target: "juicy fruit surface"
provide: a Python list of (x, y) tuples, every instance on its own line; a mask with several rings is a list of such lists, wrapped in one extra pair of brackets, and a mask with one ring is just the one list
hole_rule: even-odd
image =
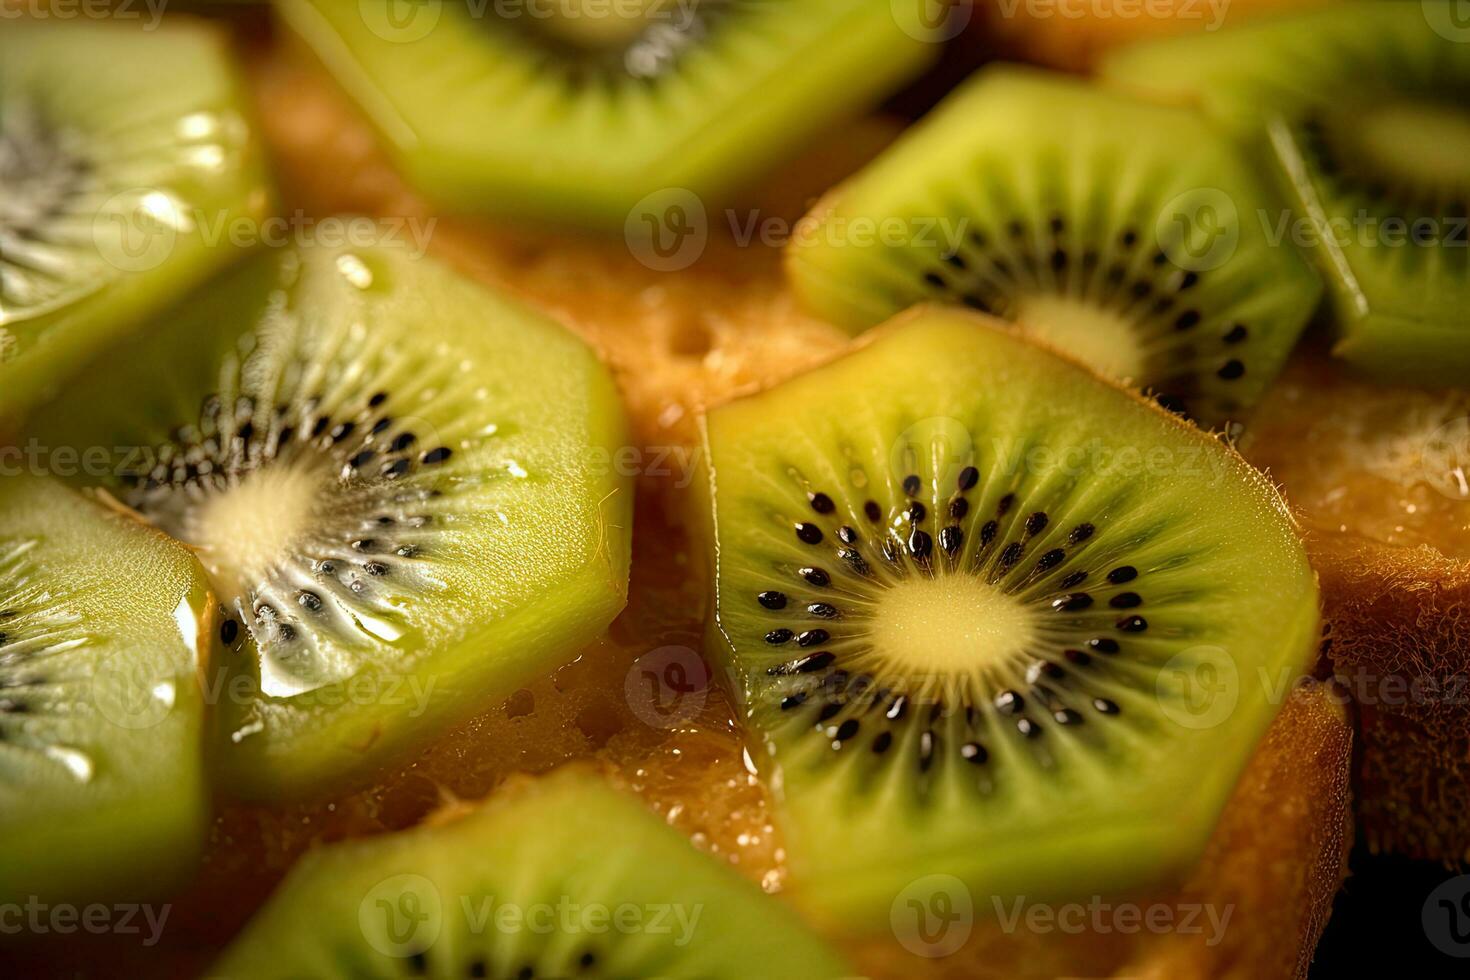
[(16, 414), (58, 388), (67, 372), (238, 254), (237, 247), (208, 237), (241, 219), (260, 215), (267, 202), (254, 138), (222, 38), (204, 27), (172, 25), (146, 32), (136, 24), (65, 24), (8, 19), (0, 40), (0, 288), (0, 417)]
[[(1255, 217), (1271, 198), (1230, 143), (1187, 112), (1139, 104), (1037, 72), (991, 68), (954, 95), (880, 158), (818, 205), (810, 233), (797, 238), (787, 256), (794, 287), (812, 309), (854, 330), (866, 328), (916, 302), (932, 299), (961, 304), (1017, 322), (1028, 333), (1112, 377), (1154, 391), (1164, 404), (1211, 423), (1237, 417), (1256, 400), (1284, 361), (1321, 293), (1317, 279), (1290, 241), (1271, 245)], [(843, 240), (871, 225), (885, 234)]]
[[(857, 111), (915, 73), (937, 48), (903, 15), (908, 5), (819, 0), (772, 4), (749, 0), (708, 0), (695, 4), (656, 3), (633, 19), (511, 16), (494, 7), (476, 17), (462, 3), (433, 1), (419, 6), (411, 24), (386, 26), (337, 3), (296, 0), (283, 8), (287, 20), (374, 119), (420, 185), (451, 202), (617, 230), (644, 197), (675, 187), (713, 204), (801, 145), (822, 121)], [(596, 39), (569, 33), (587, 25), (617, 28)]]
[(1293, 681), (1307, 666), (1317, 625), (1316, 583), (1283, 505), (1267, 481), (1219, 443), (1053, 356), (958, 312), (923, 309), (890, 326), (870, 345), (827, 367), (710, 413), (706, 441), (713, 500), (717, 619), (761, 766), (781, 795), (795, 886), (819, 904), (870, 917), (925, 873), (951, 873), (989, 894), (1049, 894), (1165, 878), (1196, 858), (1238, 773)]
[[(761, 975), (798, 978), (839, 977), (851, 972), (774, 901), (697, 851), (634, 800), (605, 785), (594, 774), (568, 771), (505, 790), (484, 808), (444, 826), (423, 828), (392, 838), (345, 844), (306, 858), (214, 971), (220, 977), (294, 976), (303, 970), (375, 975), (383, 971), (445, 976), (662, 976), (745, 977), (750, 963), (761, 963)], [(411, 908), (415, 917), (408, 932), (390, 913)], [(505, 908), (525, 917), (522, 927), (503, 925)], [(615, 909), (627, 924), (630, 912), (640, 920), (629, 927), (610, 924)], [(496, 916), (493, 924), (471, 918), (474, 908)]]
[(145, 519), (193, 546), (207, 569), (223, 609), (212, 683), (221, 693), (223, 782), (235, 793), (319, 792), (327, 782), (353, 779), (391, 753), (513, 691), (527, 677), (565, 660), (614, 616), (625, 600), (630, 493), (611, 460), (625, 437), (615, 391), (593, 353), (554, 325), (426, 261), (387, 248), (347, 251), (310, 247), (262, 256), (195, 297), (149, 336), (80, 378), (77, 397), (46, 409), (35, 435), (47, 445), (120, 447), (116, 478), (84, 474), (81, 483), (100, 483)]
[(196, 678), (211, 611), (202, 574), (186, 550), (157, 534), (107, 512), (47, 478), (11, 474), (0, 478), (0, 900), (20, 902), (33, 895), (60, 900), (165, 891), (200, 854), (206, 817), (202, 743), (202, 701)]
[(1292, 234), (1310, 246), (1332, 287), (1342, 336), (1337, 352), (1370, 372), (1410, 382), (1460, 384), (1470, 369), (1470, 338), (1463, 329), (1470, 292), (1470, 249), (1466, 248), (1470, 197), (1470, 47), (1455, 40), (1452, 3), (1355, 3), (1211, 37), (1150, 45), (1116, 56), (1106, 73), (1120, 84), (1168, 98), (1193, 101), (1262, 149), (1291, 191), (1299, 229)]

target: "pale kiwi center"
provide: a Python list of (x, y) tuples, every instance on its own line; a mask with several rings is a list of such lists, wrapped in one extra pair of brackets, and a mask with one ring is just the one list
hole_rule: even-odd
[(881, 593), (872, 629), (873, 648), (912, 675), (940, 673), (948, 676), (983, 675), (1007, 668), (1036, 647), (1039, 637), (1033, 613), (1015, 598), (969, 574), (909, 579)]
[(310, 534), (316, 522), (315, 506), (324, 489), (313, 467), (267, 467), (248, 473), (239, 484), (222, 493), (210, 495), (190, 518), (185, 537), (198, 553), (221, 596), (248, 596), (269, 576), (270, 570), (299, 551), (299, 543)]
[(1416, 183), (1431, 186), (1464, 183), (1465, 161), (1470, 158), (1470, 114), (1457, 107), (1414, 101), (1393, 101), (1371, 106), (1355, 118), (1353, 129), (1361, 146), (1376, 170)]
[(1087, 365), (1104, 375), (1124, 381), (1134, 381), (1142, 377), (1146, 365), (1144, 351), (1139, 347), (1136, 322), (1117, 312), (1099, 308), (1091, 302), (1065, 295), (1037, 293), (1018, 297), (1016, 319), (1024, 331), (1066, 355)]

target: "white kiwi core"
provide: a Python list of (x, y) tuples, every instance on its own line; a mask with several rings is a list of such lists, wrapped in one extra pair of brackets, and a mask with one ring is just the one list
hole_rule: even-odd
[(301, 544), (318, 522), (317, 503), (324, 493), (320, 475), (313, 467), (283, 466), (256, 469), (227, 491), (211, 495), (192, 513), (184, 537), (199, 555), (221, 596), (242, 596), (251, 594), (269, 575), (271, 569), (302, 551)]
[(983, 675), (1007, 669), (1035, 648), (1040, 637), (1034, 613), (1018, 600), (970, 574), (908, 579), (881, 593), (871, 633), (874, 649), (898, 667), (914, 675), (938, 673), (950, 676)]
[(1145, 354), (1140, 346), (1136, 323), (1123, 313), (1099, 308), (1093, 303), (1065, 295), (1037, 293), (1018, 297), (1016, 319), (1024, 332), (1039, 339), (1060, 352), (1112, 378), (1123, 381), (1134, 381), (1143, 376), (1146, 364)]

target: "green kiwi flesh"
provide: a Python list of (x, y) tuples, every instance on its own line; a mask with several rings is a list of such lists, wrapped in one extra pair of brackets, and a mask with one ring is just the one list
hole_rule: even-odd
[(1251, 751), (1312, 656), (1318, 628), (1317, 586), (1288, 512), (1270, 482), (1217, 439), (983, 318), (952, 307), (920, 307), (877, 331), (855, 352), (766, 392), (714, 409), (705, 422), (715, 564), (715, 647), (723, 653), (753, 739), (755, 764), (779, 795), (793, 889), (815, 909), (845, 923), (881, 919), (908, 884), (934, 873), (959, 877), (976, 896), (1099, 894), (1174, 878), (1196, 859)]
[(589, 349), (557, 325), (471, 283), (437, 263), (388, 247), (343, 250), (309, 246), (261, 254), (199, 291), (145, 335), (85, 370), (69, 395), (39, 412), (31, 435), (43, 446), (103, 447), (115, 465), (79, 472), (76, 482), (105, 489), (147, 520), (195, 548), (223, 607), (214, 666), (206, 680), (221, 726), (219, 770), (224, 788), (244, 796), (315, 795), (363, 778), (388, 759), (507, 696), (532, 676), (565, 662), (608, 624), (625, 602), (631, 521), (629, 481), (610, 462), (625, 439), (621, 404), (607, 372)]
[(222, 980), (311, 976), (438, 977), (662, 977), (741, 978), (752, 976), (814, 980), (852, 975), (851, 970), (794, 919), (792, 912), (698, 850), (632, 797), (579, 770), (568, 770), (506, 788), (477, 810), (446, 824), (327, 848), (305, 857), (209, 974)]
[(1115, 54), (1104, 69), (1111, 82), (1161, 98), (1197, 104), (1239, 135), (1289, 189), (1296, 210), (1288, 230), (1308, 244), (1331, 287), (1339, 339), (1335, 352), (1361, 369), (1384, 378), (1408, 383), (1462, 385), (1470, 371), (1470, 151), (1470, 43), (1452, 18), (1454, 4), (1432, 2), (1339, 4), (1315, 14), (1293, 16), (1215, 35), (1144, 45)]
[(641, 199), (669, 188), (689, 191), (709, 206), (720, 203), (826, 127), (868, 107), (919, 71), (939, 50), (914, 19), (899, 16), (918, 2), (853, 3), (849, 0), (705, 0), (614, 5), (594, 4), (581, 17), (568, 5), (541, 8), (433, 0), (415, 5), (412, 16), (393, 23), (330, 0), (289, 0), (280, 7), (285, 19), (378, 126), (417, 185), (449, 204), (620, 232)]
[(186, 549), (157, 532), (103, 509), (49, 478), (29, 475), (0, 476), (0, 901), (134, 899), (162, 894), (191, 870), (201, 851), (208, 798), (203, 771), (203, 701), (196, 677), (208, 644), (211, 604), (203, 572)]
[(0, 430), (34, 403), (56, 393), (70, 371), (241, 253), (225, 230), (262, 215), (269, 202), (254, 136), (229, 58), (226, 39), (205, 26), (173, 23), (144, 31), (141, 22), (66, 23), (7, 19), (0, 41), (0, 347)]
[(1277, 373), (1319, 299), (1321, 284), (1295, 246), (1271, 247), (1256, 218), (1270, 198), (1234, 145), (1189, 112), (1135, 102), (1039, 71), (1002, 67), (983, 70), (865, 169), (820, 203), (786, 253), (794, 289), (812, 311), (857, 332), (919, 301), (948, 301), (1018, 322), (1025, 331), (1113, 378), (1143, 387), (1168, 407), (1212, 424), (1241, 417)]

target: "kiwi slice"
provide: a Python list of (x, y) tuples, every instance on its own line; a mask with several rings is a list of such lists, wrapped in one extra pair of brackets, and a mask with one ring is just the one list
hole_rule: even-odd
[(42, 446), (101, 447), (115, 454), (111, 468), (82, 470), (78, 482), (103, 488), (139, 516), (195, 548), (222, 605), (215, 664), (205, 688), (219, 702), (223, 783), (246, 796), (326, 792), (513, 691), (537, 672), (564, 662), (611, 621), (626, 599), (631, 490), (609, 461), (625, 440), (620, 402), (606, 370), (582, 343), (548, 320), (484, 290), (435, 263), (389, 248), (343, 250), (311, 246), (261, 255), (196, 293), (145, 336), (84, 371), (71, 394), (39, 412), (32, 435)]
[(870, 335), (868, 344), (825, 367), (709, 413), (705, 425), (716, 571), (715, 646), (727, 663), (766, 778), (779, 792), (793, 885), (813, 907), (847, 923), (882, 917), (909, 884), (931, 874), (956, 875), (978, 896), (1098, 894), (1176, 877), (1197, 857), (1252, 750), (1313, 654), (1318, 628), (1317, 587), (1287, 510), (1269, 480), (1208, 434), (984, 318), (949, 307), (921, 307)]
[(1211, 424), (1239, 417), (1277, 373), (1318, 300), (1321, 284), (1294, 246), (1272, 247), (1256, 218), (1270, 198), (1231, 143), (1187, 111), (1138, 103), (1043, 72), (1003, 67), (983, 71), (863, 171), (820, 203), (788, 251), (788, 268), (798, 294), (812, 310), (851, 330), (864, 329), (917, 302), (931, 299), (960, 304), (1019, 323), (1025, 331), (1111, 377), (1144, 387), (1169, 407)]
[(197, 676), (213, 613), (203, 572), (187, 550), (158, 533), (109, 513), (48, 477), (12, 474), (0, 478), (0, 902), (22, 902), (35, 895), (55, 902), (129, 897), (165, 890), (192, 867), (200, 852), (207, 809), (202, 750), (203, 706)]
[(281, 14), (379, 126), (417, 186), (453, 205), (621, 231), (641, 198), (666, 189), (683, 189), (714, 205), (785, 157), (825, 127), (866, 107), (919, 71), (938, 50), (921, 18), (921, 0), (861, 4), (845, 0), (644, 0), (632, 3), (478, 4), (457, 0), (426, 0), (395, 19), (392, 4), (376, 12), (328, 0), (286, 0)]
[(202, 25), (172, 23), (144, 31), (142, 22), (8, 19), (0, 36), (0, 343), (0, 430), (30, 405), (57, 392), (68, 371), (241, 253), (228, 230), (262, 215), (268, 205), (254, 135), (246, 119), (224, 37)]
[(1117, 84), (1200, 105), (1257, 149), (1290, 188), (1297, 214), (1272, 214), (1273, 231), (1309, 245), (1331, 286), (1340, 337), (1334, 353), (1380, 377), (1412, 383), (1462, 385), (1470, 369), (1470, 339), (1465, 310), (1470, 307), (1470, 42), (1470, 31), (1454, 15), (1455, 3), (1430, 0), (1424, 3), (1354, 3), (1214, 35), (1128, 49), (1108, 60), (1105, 74)]
[(633, 798), (574, 768), (508, 787), (482, 807), (446, 824), (426, 826), (389, 837), (346, 843), (313, 853), (302, 861), (210, 973), (222, 980), (305, 976), (562, 977), (764, 977), (818, 980), (853, 974), (775, 900), (697, 850)]

